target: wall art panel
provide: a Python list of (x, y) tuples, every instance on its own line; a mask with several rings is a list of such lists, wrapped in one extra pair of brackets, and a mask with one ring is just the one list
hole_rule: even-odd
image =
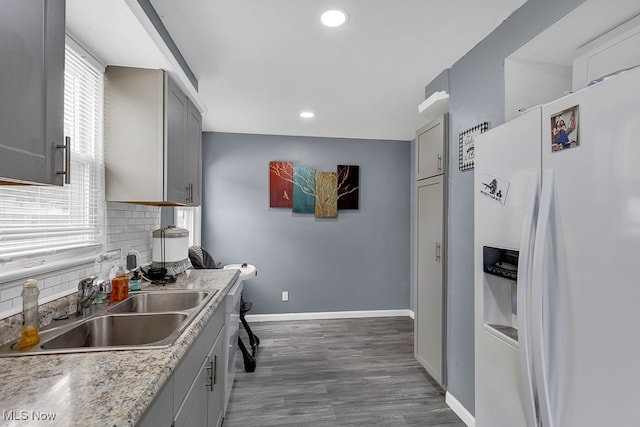
[(318, 218), (333, 218), (337, 217), (337, 172), (316, 172), (316, 193), (315, 216)]
[(294, 182), (293, 189), (293, 212), (298, 213), (315, 213), (315, 199), (316, 177), (316, 169), (309, 167), (294, 167), (293, 178)]
[(338, 190), (337, 199), (337, 206), (338, 210), (355, 209), (359, 209), (359, 166), (353, 165), (337, 165), (338, 183), (337, 188)]
[(292, 162), (284, 161), (270, 161), (270, 172), (269, 176), (270, 182), (270, 207), (275, 208), (292, 208), (293, 184), (293, 166)]

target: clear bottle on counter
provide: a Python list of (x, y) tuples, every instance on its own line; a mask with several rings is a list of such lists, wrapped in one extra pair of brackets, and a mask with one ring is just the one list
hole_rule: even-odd
[(121, 301), (127, 298), (129, 290), (129, 280), (126, 275), (124, 268), (122, 264), (120, 264), (116, 273), (116, 277), (112, 279), (111, 301)]
[(39, 290), (37, 286), (37, 280), (33, 279), (29, 279), (24, 284), (22, 294), (23, 302), (23, 319), (22, 334), (18, 344), (18, 348), (23, 349), (39, 343), (40, 339), (38, 328), (39, 327), (38, 310), (38, 302)]

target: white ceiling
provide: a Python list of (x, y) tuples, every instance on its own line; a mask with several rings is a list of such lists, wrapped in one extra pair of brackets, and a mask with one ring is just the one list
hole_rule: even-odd
[[(194, 0), (188, 1), (150, 0), (199, 81), (198, 104), (206, 107), (203, 123), (204, 130), (245, 133), (380, 139), (413, 139), (416, 130), (426, 123), (417, 111), (418, 104), (424, 100), (424, 87), (443, 70), (451, 66), (520, 6), (525, 0), (322, 0), (312, 1), (290, 0)], [(171, 68), (172, 64), (160, 53), (152, 37), (146, 34), (127, 5), (132, 0), (67, 0), (67, 24), (69, 33), (108, 64)], [(319, 22), (320, 13), (331, 6), (346, 9), (350, 15), (348, 25), (338, 28), (325, 28)], [(311, 110), (317, 115), (312, 119), (302, 120), (298, 115), (302, 110)]]
[(74, 39), (92, 53), (104, 65), (122, 65), (146, 68), (169, 68), (170, 64), (157, 46), (153, 39), (141, 24), (124, 0), (66, 0), (66, 19), (67, 33)]

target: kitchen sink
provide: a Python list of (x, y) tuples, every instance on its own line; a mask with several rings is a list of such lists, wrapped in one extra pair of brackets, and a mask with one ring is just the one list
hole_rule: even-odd
[(17, 342), (9, 343), (0, 346), (0, 357), (23, 356), (29, 355), (121, 350), (137, 350), (166, 348), (173, 344), (182, 333), (191, 323), (201, 310), (213, 297), (218, 291), (180, 290), (164, 290), (162, 291), (142, 291), (130, 294), (128, 298), (110, 307), (93, 305), (94, 314), (86, 317), (79, 317), (74, 314), (70, 319), (56, 322), (40, 331), (40, 343), (29, 348), (21, 350), (17, 349)]
[(189, 310), (203, 303), (212, 292), (206, 291), (173, 291), (169, 293), (161, 292), (148, 292), (130, 295), (127, 299), (110, 308), (109, 311), (113, 313), (150, 313)]
[(142, 346), (150, 344), (160, 345), (173, 333), (180, 328), (189, 315), (185, 313), (160, 313), (156, 314), (134, 315), (119, 315), (111, 314), (93, 317), (50, 339), (39, 346), (44, 350), (52, 350), (87, 347), (115, 347)]

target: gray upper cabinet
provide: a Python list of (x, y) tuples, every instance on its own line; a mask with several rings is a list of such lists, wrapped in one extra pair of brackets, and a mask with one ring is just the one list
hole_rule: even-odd
[(445, 173), (446, 161), (445, 154), (446, 148), (443, 142), (446, 138), (447, 134), (447, 119), (448, 115), (443, 115), (417, 131), (416, 136), (416, 181)]
[(189, 192), (190, 204), (197, 206), (201, 204), (202, 183), (202, 162), (201, 158), (202, 148), (202, 117), (199, 111), (192, 102), (188, 99), (187, 132), (187, 157), (186, 161), (187, 167), (187, 182), (189, 185)]
[[(201, 120), (193, 125), (190, 120), (190, 100), (163, 70), (108, 66), (105, 75), (105, 132), (106, 200), (164, 206), (181, 205), (198, 205), (201, 199), (192, 196), (201, 188), (201, 156), (191, 155), (192, 134), (197, 134), (199, 144), (201, 140)], [(193, 149), (201, 150), (199, 145)], [(198, 173), (191, 174), (196, 169)]]
[(188, 147), (187, 130), (187, 126), (188, 102), (187, 97), (175, 83), (169, 79), (167, 95), (166, 99), (167, 117), (167, 200), (171, 202), (180, 203), (190, 203), (189, 190), (189, 183), (187, 180), (187, 151)]
[(64, 175), (57, 173), (64, 170), (64, 149), (57, 147), (63, 145), (64, 85), (65, 0), (3, 0), (0, 4), (0, 184), (15, 183), (29, 183), (63, 185)]

